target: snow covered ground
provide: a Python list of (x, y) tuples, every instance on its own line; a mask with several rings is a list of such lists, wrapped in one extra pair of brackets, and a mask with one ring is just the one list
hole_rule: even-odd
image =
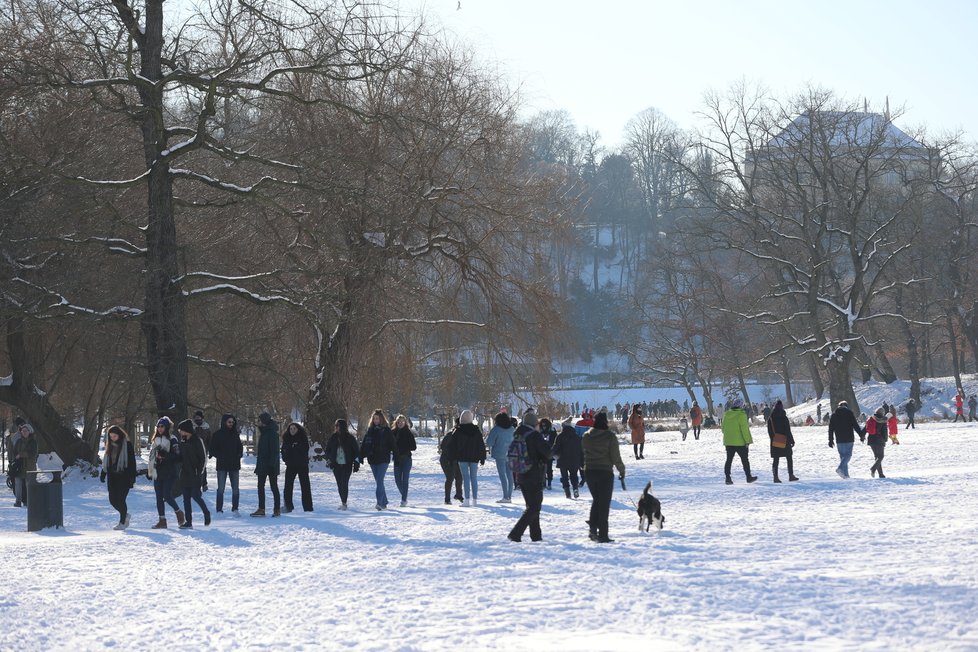
[[(212, 649), (529, 650), (768, 649), (793, 645), (806, 649), (978, 650), (978, 424), (931, 423), (901, 434), (901, 446), (887, 446), (886, 480), (869, 479), (870, 450), (857, 444), (848, 482), (834, 475), (837, 458), (822, 427), (797, 428), (796, 471), (802, 482), (773, 485), (768, 450), (758, 426), (751, 458), (761, 481), (748, 486), (735, 461), (734, 487), (722, 484), (723, 453), (718, 430), (707, 430), (700, 441), (679, 442), (678, 432), (654, 433), (644, 461), (630, 461), (630, 447), (623, 446), (629, 493), (616, 492), (611, 515), (612, 544), (589, 543), (584, 522), (590, 502), (586, 490), (578, 501), (566, 500), (558, 486), (545, 494), (542, 543), (512, 543), (505, 538), (522, 507), (496, 505), (501, 492), (491, 463), (482, 469), (479, 507), (445, 506), (433, 441), (421, 440), (415, 461), (409, 507), (374, 512), (373, 485), (365, 470), (354, 476), (350, 512), (340, 512), (331, 474), (313, 473), (314, 512), (259, 519), (221, 515), (206, 529), (197, 515), (194, 531), (150, 530), (156, 518), (151, 485), (142, 477), (130, 497), (132, 528), (118, 533), (103, 483), (74, 478), (65, 485), (65, 531), (26, 532), (26, 514), (8, 494), (0, 509), (0, 650), (136, 648), (192, 650)], [(663, 505), (667, 529), (655, 536), (639, 532), (632, 502), (650, 478)], [(255, 475), (244, 470), (242, 511), (255, 508)], [(389, 474), (388, 491), (396, 505), (396, 490)], [(213, 506), (213, 474), (206, 502)]]

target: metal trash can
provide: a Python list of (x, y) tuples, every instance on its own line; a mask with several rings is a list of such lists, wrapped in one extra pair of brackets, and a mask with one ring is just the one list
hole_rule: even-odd
[[(63, 528), (63, 487), (61, 475), (61, 471), (33, 471), (27, 473), (27, 497), (28, 531), (33, 532), (41, 530), (48, 527)], [(52, 480), (38, 482), (38, 475), (51, 475)]]

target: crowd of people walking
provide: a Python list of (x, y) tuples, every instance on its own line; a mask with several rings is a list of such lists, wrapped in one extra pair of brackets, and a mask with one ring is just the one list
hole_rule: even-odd
[[(597, 542), (609, 542), (608, 517), (617, 473), (623, 487), (626, 470), (608, 409), (585, 408), (579, 419), (567, 418), (557, 424), (529, 408), (517, 419), (504, 410), (494, 415), (491, 429), (484, 435), (471, 410), (464, 410), (438, 443), (439, 460), (444, 476), (444, 502), (465, 507), (479, 505), (479, 468), (492, 458), (501, 491), (497, 504), (512, 504), (514, 491), (519, 489), (526, 507), (508, 537), (520, 542), (528, 530), (531, 541), (541, 540), (540, 513), (545, 490), (552, 489), (555, 466), (566, 499), (578, 499), (584, 486), (590, 490), (589, 537)], [(224, 513), (227, 483), (231, 483), (231, 515), (240, 516), (240, 477), (244, 448), (237, 418), (225, 413), (213, 434), (201, 411), (176, 425), (165, 415), (157, 421), (149, 443), (147, 476), (153, 483), (158, 519), (153, 529), (167, 529), (167, 506), (181, 529), (193, 529), (195, 504), (206, 527), (213, 517), (203, 493), (207, 491), (207, 459), (213, 459), (217, 479), (214, 511)], [(386, 477), (391, 465), (401, 507), (408, 506), (413, 458), (418, 445), (411, 421), (401, 413), (390, 422), (383, 410), (374, 410), (361, 440), (343, 419), (337, 420), (323, 448), (323, 457), (334, 477), (342, 511), (347, 510), (351, 477), (366, 463), (373, 478), (376, 511), (388, 510)], [(258, 415), (254, 473), (257, 477), (257, 507), (251, 517), (266, 517), (266, 484), (273, 495), (272, 518), (293, 511), (296, 479), (303, 511), (313, 511), (310, 471), (311, 437), (302, 423), (290, 422), (283, 431), (268, 412)], [(840, 401), (828, 418), (828, 444), (839, 452), (838, 476), (848, 480), (856, 437), (872, 451), (871, 477), (885, 478), (883, 464), (887, 444), (899, 445), (897, 406), (884, 403), (861, 423), (845, 401)], [(100, 479), (107, 484), (109, 503), (119, 516), (115, 529), (126, 529), (132, 520), (126, 500), (137, 479), (136, 447), (124, 428), (114, 424), (107, 429)], [(733, 485), (732, 465), (739, 458), (747, 484), (759, 480), (752, 472), (749, 453), (753, 440), (749, 407), (739, 397), (727, 401), (720, 425), (725, 452), (724, 483)], [(784, 458), (789, 482), (796, 482), (793, 453), (797, 441), (781, 400), (761, 408), (770, 445), (772, 481), (781, 484), (780, 463)], [(19, 417), (8, 447), (11, 461), (10, 480), (18, 508), (29, 501), (26, 476), (36, 469), (39, 442), (32, 426)], [(648, 423), (644, 404), (616, 406), (616, 418), (627, 408), (624, 422), (635, 461), (644, 460)], [(681, 413), (680, 431), (684, 442), (690, 428), (698, 441), (705, 416), (696, 401)], [(969, 419), (964, 418), (964, 392), (955, 396), (956, 420), (976, 420), (977, 397), (968, 399)], [(915, 428), (916, 403), (912, 399), (904, 405), (907, 428)], [(285, 465), (284, 492), (279, 491), (278, 477)]]

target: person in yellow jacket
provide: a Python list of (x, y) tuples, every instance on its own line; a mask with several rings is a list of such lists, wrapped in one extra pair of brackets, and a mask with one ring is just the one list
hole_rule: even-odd
[(743, 465), (747, 483), (754, 483), (758, 478), (752, 475), (748, 458), (749, 446), (753, 442), (749, 427), (748, 418), (744, 410), (744, 404), (742, 399), (736, 398), (729, 402), (728, 408), (724, 415), (721, 427), (723, 435), (723, 441), (726, 449), (725, 478), (726, 484), (733, 484), (731, 473), (732, 462), (735, 455), (739, 455)]

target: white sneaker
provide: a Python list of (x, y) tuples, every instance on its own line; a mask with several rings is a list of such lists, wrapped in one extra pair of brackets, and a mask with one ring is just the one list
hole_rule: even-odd
[(232, 516), (238, 518), (240, 518), (241, 514), (240, 514), (239, 510), (232, 510)]
[(471, 502), (470, 499), (464, 499), (462, 505), (463, 507), (467, 507), (471, 506)]
[(498, 500), (495, 502), (498, 504), (504, 504), (508, 502), (511, 502), (506, 499), (506, 498), (502, 498)]
[(840, 478), (845, 479), (847, 476), (842, 472), (840, 468), (837, 468), (836, 471)]
[(125, 523), (121, 523), (121, 522), (116, 524), (113, 528), (113, 530), (119, 531), (127, 529)]
[(406, 507), (408, 506), (408, 502), (406, 500), (402, 500), (400, 503), (400, 507)]
[(342, 503), (339, 507), (338, 509), (341, 511), (347, 511), (348, 508), (346, 503)]
[(131, 516), (128, 512), (124, 521), (124, 530), (126, 527), (127, 529), (130, 524), (130, 518)]
[(477, 498), (473, 498), (472, 501), (472, 506), (476, 506), (478, 505), (478, 501)]

